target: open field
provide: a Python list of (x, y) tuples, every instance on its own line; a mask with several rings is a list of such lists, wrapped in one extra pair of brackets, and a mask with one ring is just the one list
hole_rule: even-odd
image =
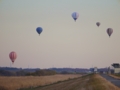
[[(0, 90), (15, 90), (21, 88), (27, 88), (22, 90), (120, 90), (120, 88), (117, 87), (110, 82), (105, 79), (98, 74), (91, 74), (89, 75), (88, 75), (81, 77), (81, 75), (60, 75), (44, 76), (36, 77), (32, 76), (22, 77), (0, 77)], [(33, 87), (30, 89), (26, 87), (28, 87)], [(72, 79), (73, 78), (75, 79)]]
[(82, 75), (77, 75), (73, 74), (75, 75), (58, 75), (44, 76), (31, 76), (17, 77), (0, 77), (0, 90), (15, 90), (21, 88), (33, 87), (46, 85), (54, 83), (60, 81), (66, 80), (72, 78), (80, 77)]
[(93, 74), (89, 75), (82, 77), (74, 79), (73, 79), (66, 81), (61, 82), (51, 85), (42, 87), (38, 87), (33, 89), (23, 89), (26, 90), (120, 90), (120, 88), (119, 88), (115, 86), (111, 83), (109, 82), (105, 79), (99, 75), (97, 74)]

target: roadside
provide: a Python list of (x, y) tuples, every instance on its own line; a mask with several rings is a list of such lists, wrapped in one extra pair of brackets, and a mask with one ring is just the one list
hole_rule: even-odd
[[(89, 82), (87, 83), (89, 87), (89, 88), (85, 90), (120, 90), (120, 88), (114, 85), (110, 82), (108, 81), (104, 78), (98, 74), (96, 74), (90, 77), (91, 78)], [(90, 89), (91, 88), (93, 89)]]
[[(120, 87), (120, 79), (117, 79), (113, 77), (106, 74), (100, 74), (101, 76), (109, 82), (113, 84), (118, 87)], [(113, 90), (115, 90), (114, 88)]]
[(107, 74), (110, 76), (116, 79), (120, 79), (120, 76), (119, 76), (112, 74)]

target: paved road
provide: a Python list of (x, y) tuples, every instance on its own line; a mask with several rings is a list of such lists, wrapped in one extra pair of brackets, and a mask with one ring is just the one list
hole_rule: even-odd
[(104, 76), (104, 78), (112, 83), (117, 86), (120, 87), (120, 79), (116, 79), (112, 77), (107, 75), (108, 74), (100, 74), (103, 78)]

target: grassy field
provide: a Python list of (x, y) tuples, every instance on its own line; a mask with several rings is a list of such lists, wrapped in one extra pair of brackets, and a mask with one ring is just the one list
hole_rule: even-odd
[(109, 82), (98, 74), (90, 74), (92, 75), (87, 75), (83, 77), (78, 78), (65, 81), (61, 82), (46, 86), (39, 87), (31, 89), (23, 89), (26, 90), (120, 90), (120, 88), (119, 88), (115, 86), (111, 83)]
[(54, 75), (50, 76), (31, 76), (17, 77), (0, 77), (0, 90), (15, 90), (20, 88), (24, 88), (33, 87), (42, 86), (54, 83), (60, 81), (62, 81), (72, 78), (80, 77), (82, 75)]
[[(30, 76), (24, 77), (0, 77), (0, 90), (15, 90), (21, 88), (27, 88), (22, 90), (120, 90), (120, 88), (117, 87), (102, 77), (98, 74), (90, 74), (82, 77), (79, 77), (82, 75), (61, 75), (45, 76), (35, 77)], [(28, 88), (26, 87), (35, 87), (33, 88)]]

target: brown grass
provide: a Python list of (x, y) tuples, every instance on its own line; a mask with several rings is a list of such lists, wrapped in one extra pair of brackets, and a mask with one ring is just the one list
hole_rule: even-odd
[(83, 76), (85, 77), (70, 80), (55, 84), (48, 86), (35, 88), (31, 90), (120, 90), (120, 89), (111, 83), (109, 82), (98, 74), (90, 74), (92, 75)]
[(114, 75), (115, 74), (110, 74), (108, 75), (114, 78), (119, 79), (120, 79), (120, 76)]
[[(52, 84), (52, 85), (38, 88), (32, 90), (120, 90), (120, 88), (117, 87), (110, 82), (105, 79), (98, 74), (90, 74), (92, 75), (88, 75), (81, 78), (69, 80), (67, 81), (65, 81), (63, 80), (66, 80), (70, 78), (73, 78), (80, 77), (80, 75), (59, 75), (47, 76), (33, 77), (35, 76), (19, 77), (0, 77), (0, 90), (15, 90), (19, 88), (26, 88), (32, 86), (34, 87), (39, 86), (43, 86), (45, 85)], [(63, 81), (65, 82), (61, 82), (54, 84), (51, 83), (59, 82), (57, 81)]]
[(54, 83), (60, 81), (66, 80), (70, 78), (73, 78), (80, 77), (80, 75), (54, 75), (50, 76), (38, 76), (34, 77), (36, 76), (31, 76), (17, 77), (0, 77), (0, 90), (15, 90), (20, 88), (24, 88), (31, 87), (41, 86)]
[[(83, 78), (80, 77), (75, 79), (67, 80), (67, 81), (60, 82), (55, 84), (49, 85), (50, 86), (38, 87), (31, 90), (84, 90), (83, 88), (84, 88), (85, 85), (87, 83), (89, 77), (82, 77)], [(29, 89), (28, 89), (29, 90)], [(86, 90), (86, 89), (85, 90)]]
[(96, 74), (92, 76), (91, 75), (90, 79), (87, 84), (87, 90), (120, 90), (120, 88), (117, 87), (110, 82), (105, 79), (99, 75), (97, 74)]

